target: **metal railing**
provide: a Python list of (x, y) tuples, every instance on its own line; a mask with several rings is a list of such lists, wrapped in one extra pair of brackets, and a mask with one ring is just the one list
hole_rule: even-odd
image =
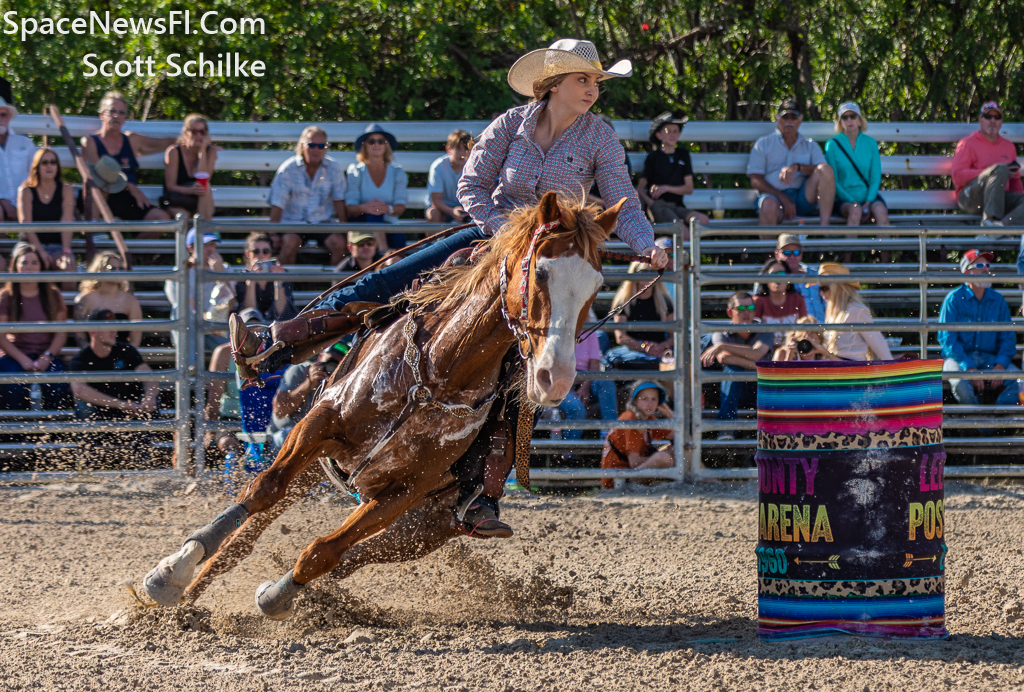
[[(173, 383), (175, 392), (174, 419), (90, 421), (64, 420), (37, 420), (0, 423), (0, 433), (53, 433), (150, 432), (161, 431), (174, 433), (176, 463), (179, 470), (187, 468), (191, 390), (188, 369), (188, 349), (186, 345), (177, 349), (175, 356), (175, 368), (144, 372), (64, 372), (0, 374), (0, 383), (21, 384), (91, 382), (146, 382)], [(151, 271), (139, 268), (130, 271), (104, 272), (101, 277), (106, 281), (174, 281), (179, 287), (178, 303), (188, 305), (186, 233), (189, 221), (181, 215), (175, 221), (136, 223), (59, 223), (60, 231), (83, 232), (111, 232), (156, 231), (173, 233), (175, 237), (175, 263), (172, 269)], [(104, 322), (104, 328), (122, 330), (145, 330), (178, 333), (179, 344), (186, 344), (191, 331), (187, 315), (169, 320), (117, 320)], [(0, 325), (0, 333), (64, 332), (77, 333), (88, 331), (90, 325), (70, 320), (64, 323), (44, 322), (8, 322)], [(97, 279), (97, 274), (82, 271), (39, 274), (20, 274), (12, 272), (4, 275), (4, 281), (18, 283), (35, 282), (43, 278), (54, 283)], [(19, 224), (18, 232), (51, 232), (57, 224)]]
[[(857, 283), (917, 285), (917, 319), (884, 319), (869, 323), (847, 324), (753, 324), (743, 326), (744, 332), (891, 332), (918, 334), (918, 356), (928, 357), (930, 334), (942, 331), (1024, 331), (1024, 322), (994, 323), (941, 323), (928, 315), (930, 284), (965, 284), (978, 278), (950, 271), (946, 265), (936, 272), (927, 263), (928, 248), (954, 245), (963, 249), (979, 246), (979, 238), (962, 238), (964, 230), (950, 228), (844, 227), (805, 227), (810, 234), (837, 237), (849, 235), (887, 235), (893, 238), (875, 238), (872, 249), (883, 250), (890, 246), (906, 249), (906, 238), (916, 238), (919, 261), (915, 271), (875, 271), (826, 276), (774, 275), (771, 281), (781, 283), (847, 283), (854, 279)], [(692, 353), (699, 353), (702, 335), (728, 329), (732, 323), (703, 319), (705, 286), (751, 285), (766, 278), (751, 271), (737, 271), (701, 262), (702, 253), (713, 252), (717, 243), (704, 241), (712, 235), (751, 236), (763, 233), (764, 229), (746, 227), (712, 228), (695, 224), (691, 236), (692, 267), (689, 295), (691, 306), (690, 338)], [(695, 480), (706, 478), (756, 478), (756, 468), (713, 469), (703, 464), (703, 450), (726, 447), (754, 448), (756, 440), (702, 440), (704, 431), (756, 431), (756, 420), (719, 421), (705, 418), (699, 413), (692, 416), (693, 451), (690, 460), (691, 477)], [(1018, 407), (991, 407), (950, 405), (944, 407), (944, 429), (990, 429), (1002, 427), (1024, 427), (1024, 412)], [(704, 384), (728, 381), (757, 381), (756, 372), (728, 373), (705, 370), (697, 356), (690, 363), (692, 384), (690, 409), (702, 413), (701, 394)], [(996, 448), (1024, 450), (1024, 437), (981, 437), (961, 438), (944, 436), (946, 448)], [(985, 475), (1024, 476), (1024, 465), (993, 465), (981, 467), (949, 467), (949, 475)], [(942, 379), (1018, 380), (1024, 378), (1021, 372), (943, 372)], [(984, 227), (976, 230), (985, 237), (1024, 233), (1024, 228), (1005, 228), (994, 231)], [(1024, 276), (1014, 274), (993, 274), (994, 283), (1024, 284)], [(993, 244), (1017, 246), (1016, 238), (1012, 241), (993, 240)], [(959, 418), (961, 414), (987, 416)], [(848, 241), (844, 238), (842, 250), (846, 250)], [(996, 419), (993, 414), (1008, 414)], [(809, 246), (822, 241), (808, 241)]]

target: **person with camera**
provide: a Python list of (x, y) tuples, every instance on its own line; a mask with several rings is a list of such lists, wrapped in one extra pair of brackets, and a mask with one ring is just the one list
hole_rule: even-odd
[(1003, 119), (1002, 109), (994, 100), (982, 105), (979, 121), (980, 129), (958, 142), (952, 162), (952, 176), (956, 191), (958, 206), (962, 211), (972, 214), (983, 213), (982, 226), (1013, 226), (1024, 223), (1024, 188), (1022, 184), (1015, 146), (1011, 141), (1000, 135)]
[[(839, 358), (827, 350), (823, 343), (821, 334), (814, 332), (793, 331), (787, 333), (783, 344), (775, 350), (772, 360), (777, 361), (805, 361), (838, 360)], [(797, 324), (812, 324), (817, 321), (812, 317), (808, 316), (799, 319)]]
[[(756, 363), (770, 352), (774, 339), (773, 333), (717, 332), (712, 335), (712, 345), (701, 354), (701, 363), (706, 369), (718, 365), (727, 373), (749, 372), (756, 369)], [(722, 381), (718, 420), (735, 420), (741, 403), (752, 407), (756, 401), (756, 382)], [(754, 319), (755, 301), (747, 291), (737, 291), (728, 299), (727, 312), (733, 325), (750, 325)], [(719, 440), (735, 440), (733, 431), (721, 431), (718, 436)]]
[[(298, 313), (294, 303), (292, 282), (251, 279), (236, 282), (234, 303), (232, 311), (238, 313), (247, 308), (255, 308), (269, 321), (283, 321), (295, 317)], [(272, 257), (272, 242), (269, 234), (253, 232), (247, 238), (244, 254), (248, 272), (261, 272), (284, 273), (285, 270), (276, 259)]]
[(311, 408), (320, 385), (333, 374), (347, 352), (347, 346), (339, 342), (320, 354), (318, 358), (303, 363), (291, 365), (285, 370), (279, 386), (273, 398), (271, 420), (267, 427), (276, 450), (282, 447), (288, 434), (297, 422), (305, 416)]

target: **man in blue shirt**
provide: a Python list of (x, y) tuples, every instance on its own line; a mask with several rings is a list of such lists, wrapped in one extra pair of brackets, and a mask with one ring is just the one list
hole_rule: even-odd
[[(969, 370), (992, 371), (1020, 371), (1010, 360), (1016, 355), (1016, 341), (1014, 331), (939, 331), (938, 336), (944, 360), (944, 371), (964, 372)], [(991, 281), (980, 281), (964, 284), (947, 295), (942, 305), (939, 323), (974, 322), (1011, 322), (1010, 312), (1005, 299), (996, 291), (991, 289)], [(987, 386), (999, 392), (996, 405), (1012, 405), (1018, 402), (1019, 386), (1017, 380), (962, 380), (954, 379), (950, 381), (955, 399), (961, 404), (978, 405), (978, 396)], [(994, 254), (973, 249), (965, 253), (960, 262), (961, 272), (968, 275), (990, 275), (990, 265), (994, 258)]]

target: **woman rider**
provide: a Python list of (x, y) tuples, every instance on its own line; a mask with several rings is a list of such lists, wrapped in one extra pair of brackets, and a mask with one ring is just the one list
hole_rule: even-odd
[[(546, 49), (535, 50), (521, 57), (511, 68), (507, 81), (516, 92), (534, 98), (530, 104), (510, 109), (484, 129), (465, 166), (458, 190), (458, 198), (477, 226), (462, 231), (320, 300), (311, 309), (338, 311), (352, 301), (386, 303), (393, 296), (406, 289), (420, 273), (440, 266), (451, 254), (501, 230), (508, 214), (516, 207), (533, 205), (547, 191), (554, 190), (568, 196), (578, 196), (596, 180), (606, 199), (612, 203), (627, 198), (618, 217), (617, 235), (658, 270), (667, 264), (667, 254), (655, 245), (652, 228), (643, 213), (625, 166), (625, 153), (613, 129), (589, 112), (600, 92), (599, 83), (607, 78), (632, 76), (631, 61), (623, 60), (604, 71), (593, 43), (584, 40), (560, 39)], [(271, 346), (270, 334), (250, 332), (233, 314), (230, 324), (232, 345), (243, 377), (250, 368), (244, 361)], [(483, 535), (510, 536), (511, 528), (497, 520), (497, 499), (483, 494), (466, 515), (466, 521)], [(279, 368), (281, 358), (290, 359), (290, 349), (283, 349), (255, 365), (260, 370)]]

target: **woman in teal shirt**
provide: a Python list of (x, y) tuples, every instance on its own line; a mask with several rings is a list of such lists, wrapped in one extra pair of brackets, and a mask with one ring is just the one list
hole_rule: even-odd
[(836, 196), (840, 204), (840, 213), (846, 217), (849, 226), (857, 226), (873, 217), (877, 225), (889, 225), (886, 203), (878, 194), (881, 180), (880, 154), (877, 141), (863, 133), (867, 130), (867, 124), (856, 102), (847, 102), (840, 105), (835, 126), (837, 136), (825, 144), (825, 158), (835, 172)]

